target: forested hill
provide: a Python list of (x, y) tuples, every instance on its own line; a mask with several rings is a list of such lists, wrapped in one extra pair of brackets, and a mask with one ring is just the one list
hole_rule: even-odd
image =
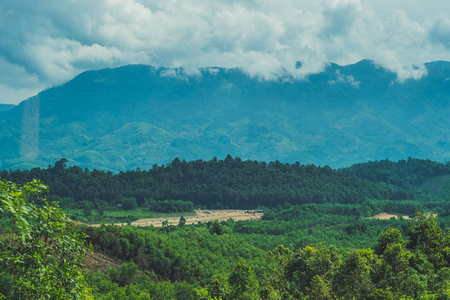
[(376, 161), (365, 163), (361, 163), (355, 164), (350, 167), (342, 170), (348, 172), (360, 178), (368, 179), (374, 182), (385, 182), (400, 186), (412, 185), (417, 187), (424, 183), (424, 181), (430, 178), (450, 174), (450, 162), (447, 162), (445, 165), (434, 161), (409, 158), (406, 160), (401, 160), (397, 162), (387, 160)]
[[(419, 195), (416, 189), (407, 184), (410, 177), (405, 169), (402, 177), (400, 171), (404, 161), (385, 163), (393, 168), (384, 168), (383, 173), (389, 178), (404, 178), (404, 181), (376, 182), (367, 179), (366, 172), (359, 177), (357, 172), (351, 168), (355, 173), (320, 166), (282, 163), (278, 161), (267, 163), (234, 158), (229, 155), (223, 160), (213, 159), (209, 161), (198, 160), (188, 162), (177, 159), (166, 165), (156, 166), (148, 170), (123, 171), (117, 174), (103, 171), (83, 169), (77, 166), (66, 167), (67, 160), (63, 159), (45, 169), (35, 168), (29, 171), (4, 171), (0, 174), (3, 179), (21, 183), (37, 178), (50, 186), (50, 199), (60, 201), (63, 206), (78, 207), (94, 202), (96, 206), (101, 205), (115, 206), (131, 201), (135, 206), (146, 207), (150, 201), (172, 200), (170, 199), (189, 201), (210, 208), (254, 208), (258, 206), (272, 207), (288, 202), (292, 204), (319, 203), (360, 203), (368, 198), (397, 200), (416, 199)], [(446, 166), (425, 160), (413, 160), (415, 167), (427, 169), (431, 164), (435, 167), (424, 176), (434, 177), (445, 172), (450, 173), (448, 163)], [(384, 164), (382, 161), (354, 166), (364, 170), (364, 165), (370, 170), (373, 165)], [(410, 159), (406, 164), (413, 164)]]
[(192, 74), (182, 68), (172, 69), (135, 65), (85, 72), (63, 85), (46, 90), (5, 112), (0, 112), (0, 169), (30, 169), (34, 167), (45, 167), (64, 157), (77, 166), (115, 171), (149, 168), (154, 164), (165, 164), (177, 157), (188, 160), (224, 157), (228, 154), (246, 159), (262, 161), (278, 160), (291, 163), (298, 161), (306, 164), (327, 165), (338, 168), (347, 167), (356, 162), (384, 159), (399, 160), (409, 156), (443, 161), (450, 158), (450, 117), (450, 62), (426, 63), (427, 75), (418, 80), (398, 81), (395, 74), (368, 60), (364, 60), (352, 65), (342, 66), (331, 63), (320, 73), (301, 79), (289, 77), (267, 80), (250, 76), (239, 69), (206, 68)]

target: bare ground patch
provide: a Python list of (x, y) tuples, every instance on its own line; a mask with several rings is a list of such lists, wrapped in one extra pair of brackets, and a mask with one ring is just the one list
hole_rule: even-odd
[(367, 218), (370, 219), (376, 219), (387, 220), (392, 218), (396, 218), (399, 215), (400, 215), (404, 218), (402, 219), (410, 219), (408, 215), (404, 215), (400, 214), (392, 213), (382, 212), (384, 213), (381, 213), (372, 217)]
[[(195, 224), (200, 222), (203, 223), (211, 221), (222, 221), (232, 219), (236, 221), (247, 220), (260, 220), (264, 213), (258, 213), (254, 211), (238, 210), (196, 210), (196, 215), (192, 216), (185, 216), (186, 224)], [(140, 219), (131, 223), (131, 225), (136, 226), (149, 226), (162, 227), (163, 222), (167, 221), (169, 225), (178, 225), (181, 217), (171, 217), (169, 218), (152, 218)], [(93, 224), (89, 225), (87, 226), (92, 226), (97, 227), (101, 224)], [(116, 225), (127, 225), (127, 223), (117, 223)]]
[(123, 263), (118, 260), (112, 258), (102, 253), (95, 251), (92, 252), (94, 253), (87, 252), (83, 259), (85, 269), (91, 271), (98, 271), (105, 272), (108, 268), (121, 266), (120, 265)]

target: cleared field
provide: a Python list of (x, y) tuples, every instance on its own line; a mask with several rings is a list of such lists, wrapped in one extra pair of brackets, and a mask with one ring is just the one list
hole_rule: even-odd
[(391, 218), (395, 218), (399, 215), (400, 215), (404, 218), (402, 219), (410, 219), (408, 215), (404, 215), (392, 213), (388, 213), (385, 212), (381, 213), (372, 217), (367, 218), (370, 219), (376, 219), (387, 220)]
[[(194, 216), (185, 216), (186, 224), (192, 224), (200, 222), (203, 223), (211, 221), (222, 221), (232, 219), (236, 221), (245, 220), (260, 220), (264, 213), (257, 213), (253, 211), (239, 210), (196, 210)], [(178, 225), (180, 217), (169, 217), (167, 218), (148, 218), (140, 219), (131, 223), (131, 225), (136, 226), (149, 226), (162, 227), (163, 222), (167, 221), (169, 225)], [(125, 223), (118, 223), (117, 225), (128, 225)], [(100, 226), (100, 224), (92, 224), (91, 226)]]

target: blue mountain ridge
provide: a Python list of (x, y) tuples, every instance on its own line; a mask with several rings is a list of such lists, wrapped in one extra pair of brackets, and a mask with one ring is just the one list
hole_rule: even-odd
[(137, 168), (150, 168), (153, 164), (168, 163), (176, 157), (187, 160), (221, 158), (228, 154), (250, 160), (294, 162), (345, 167), (354, 163), (387, 158), (393, 160), (412, 157), (446, 161), (450, 156), (450, 122), (448, 118), (450, 114), (450, 63), (441, 61), (426, 64), (428, 74), (419, 80), (397, 81), (395, 74), (376, 65), (371, 60), (364, 60), (352, 65), (344, 66), (329, 64), (323, 72), (311, 75), (299, 81), (288, 76), (270, 81), (251, 77), (239, 69), (207, 68), (190, 75), (183, 69), (158, 68), (142, 65), (130, 65), (117, 68), (85, 72), (63, 85), (46, 90), (7, 111), (0, 112), (0, 157), (2, 169), (28, 169), (38, 166), (44, 167), (62, 157), (69, 159), (69, 163), (85, 167), (116, 171)]

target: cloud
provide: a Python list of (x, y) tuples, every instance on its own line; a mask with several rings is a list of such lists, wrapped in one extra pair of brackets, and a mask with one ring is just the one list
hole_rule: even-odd
[[(64, 83), (82, 71), (138, 63), (192, 70), (204, 67), (240, 67), (250, 75), (269, 80), (288, 75), (295, 79), (321, 71), (327, 63), (349, 64), (368, 58), (396, 73), (400, 82), (409, 78), (419, 78), (427, 73), (423, 63), (434, 60), (450, 60), (450, 18), (437, 6), (449, 7), (445, 0), (437, 0), (422, 10), (419, 0), (391, 2), (384, 0), (281, 0), (277, 1), (265, 0), (236, 1), (232, 0), (193, 0), (189, 1), (173, 0), (53, 0), (3, 0), (0, 10), (0, 65), (0, 85), (20, 95), (41, 88)], [(302, 61), (301, 68), (296, 68), (296, 61)]]
[(439, 45), (441, 45), (448, 49), (450, 49), (450, 19), (442, 16), (438, 16), (432, 23), (431, 27), (429, 31), (431, 41)]
[(331, 80), (330, 79), (329, 84), (349, 84), (353, 86), (355, 88), (359, 88), (361, 82), (356, 80), (352, 75), (344, 75), (342, 74), (338, 71), (336, 71), (336, 79)]

